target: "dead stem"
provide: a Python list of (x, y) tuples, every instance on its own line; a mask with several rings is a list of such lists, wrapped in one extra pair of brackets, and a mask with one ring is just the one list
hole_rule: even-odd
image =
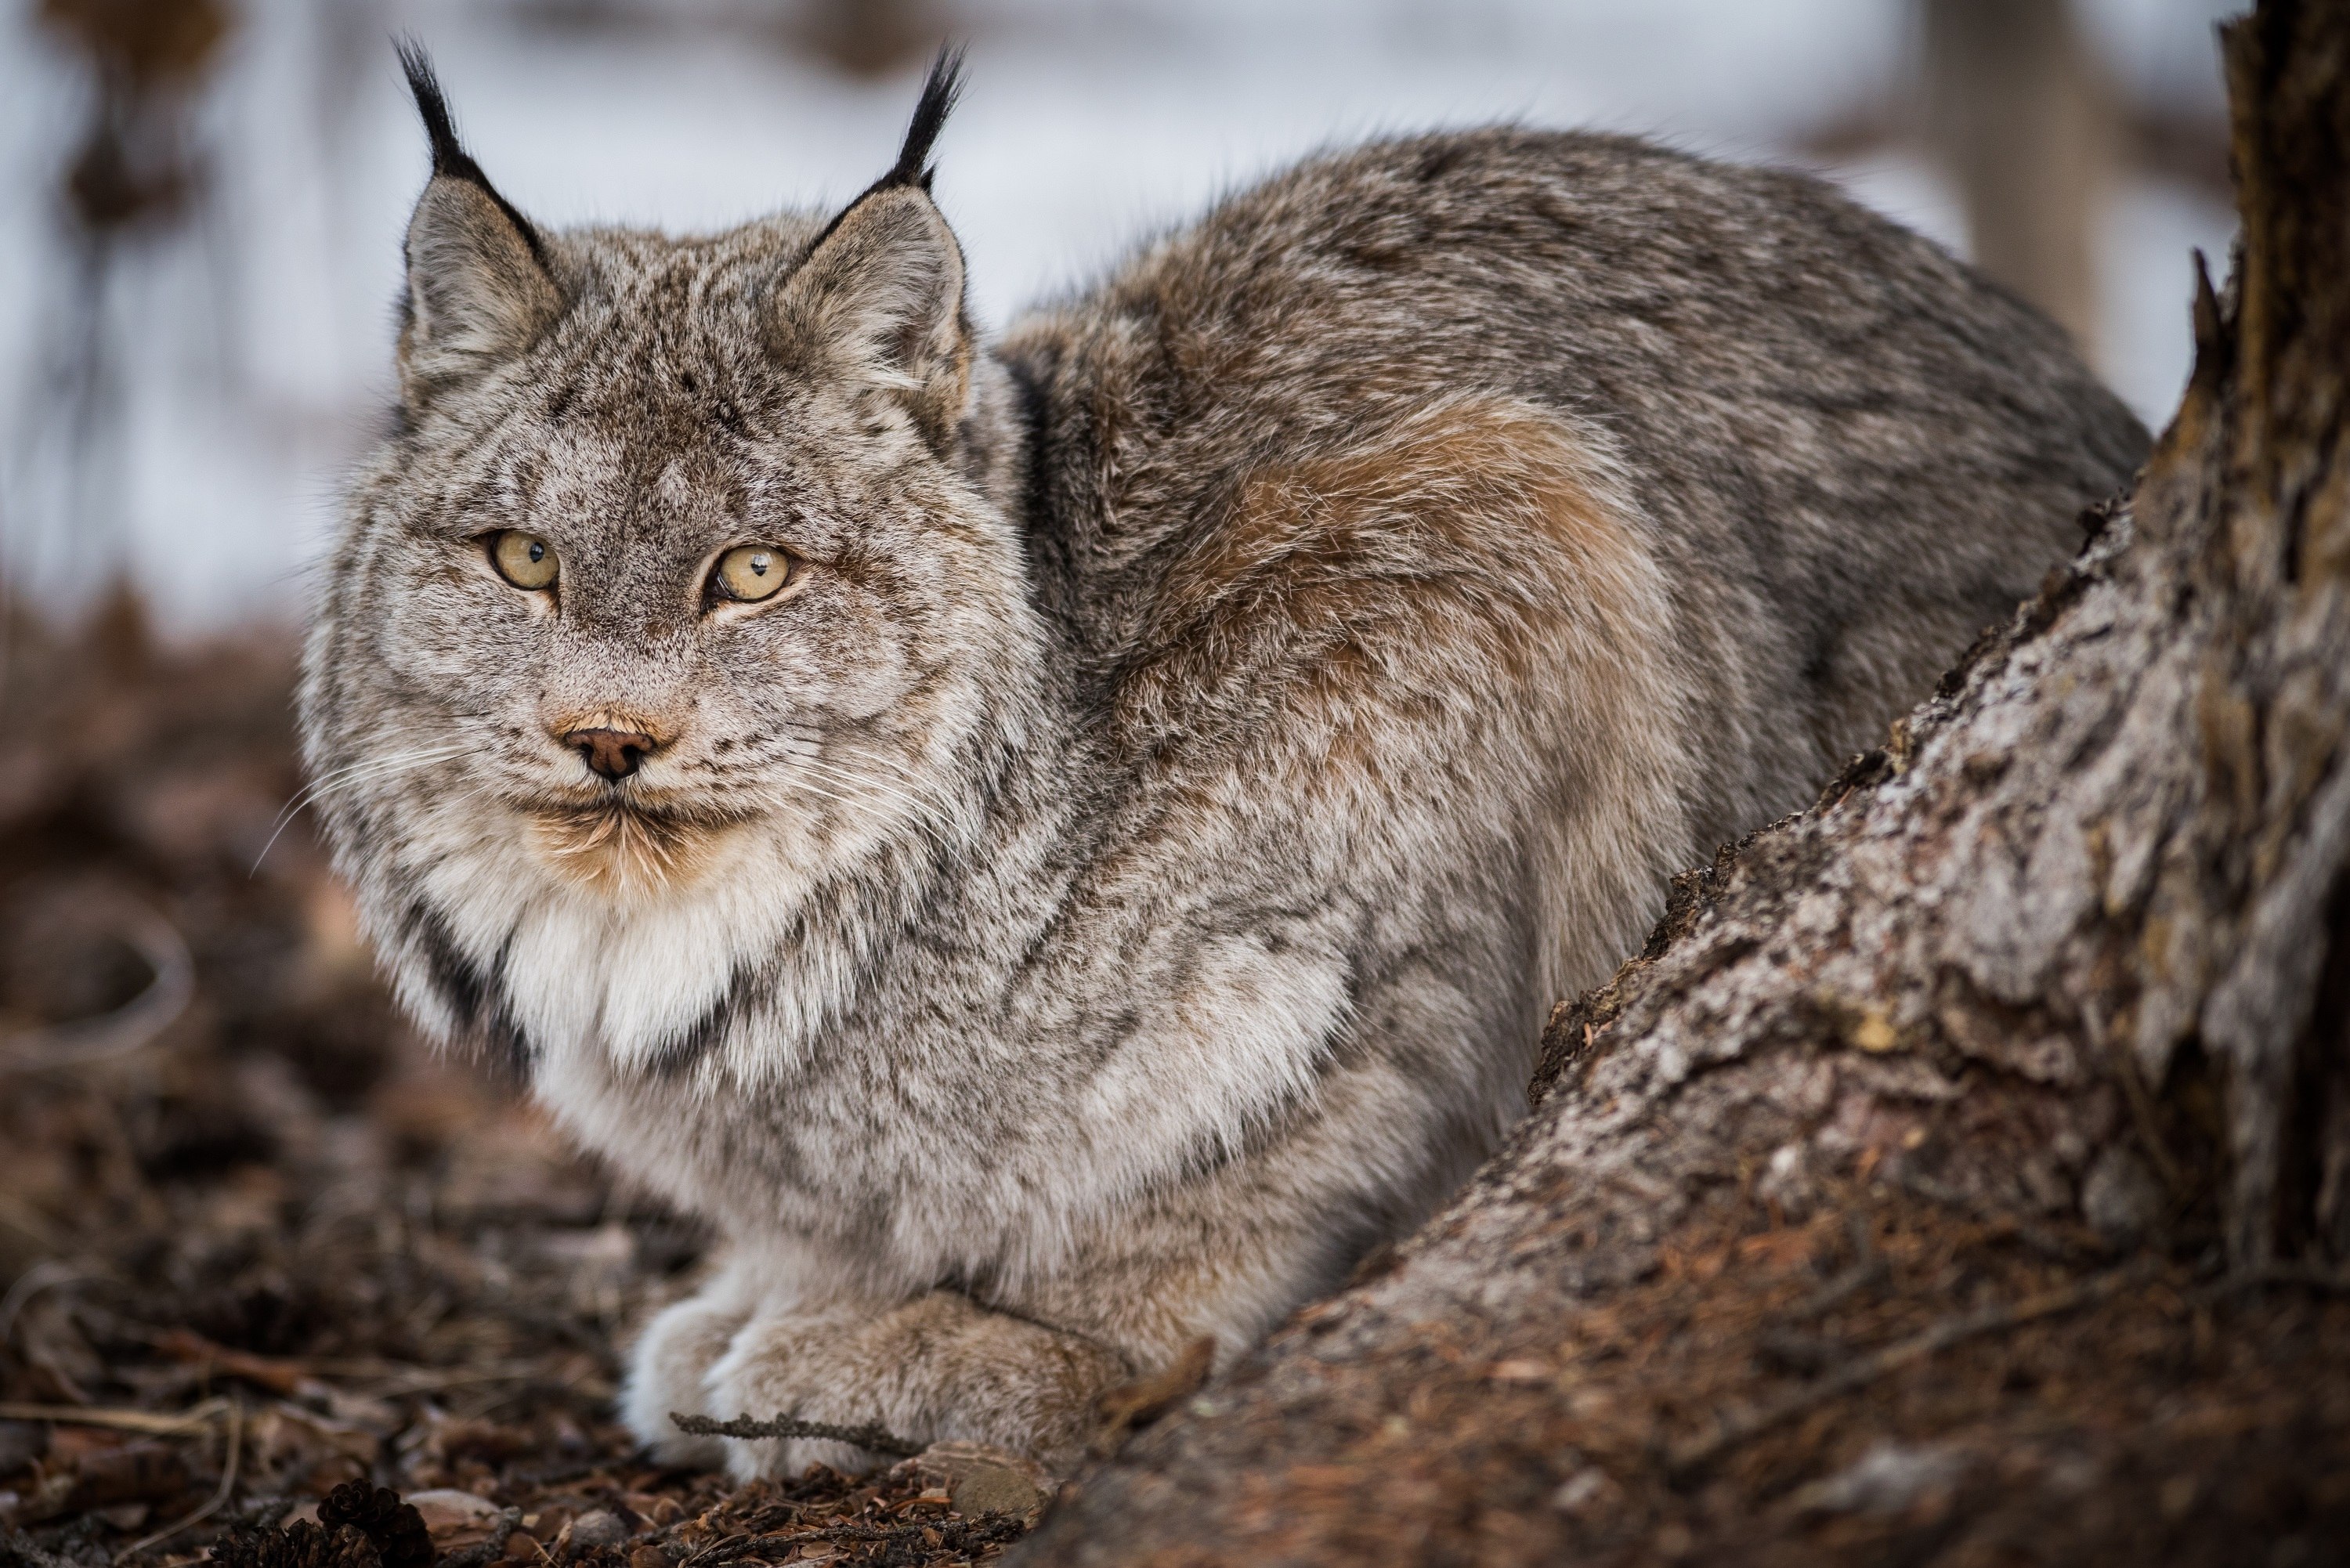
[(925, 1446), (894, 1435), (877, 1425), (851, 1427), (781, 1416), (764, 1420), (744, 1417), (722, 1421), (711, 1417), (671, 1412), (671, 1420), (681, 1431), (696, 1436), (716, 1436), (742, 1439), (777, 1438), (810, 1438), (837, 1441), (895, 1457), (909, 1458), (924, 1452)]
[(228, 1427), (226, 1449), (221, 1481), (212, 1498), (198, 1509), (176, 1522), (135, 1542), (118, 1553), (113, 1561), (118, 1564), (174, 1536), (210, 1517), (227, 1502), (237, 1482), (242, 1447), (243, 1407), (240, 1399), (227, 1401)]
[(2155, 1272), (2152, 1259), (2142, 1260), (2014, 1303), (1950, 1315), (1912, 1336), (1851, 1359), (1825, 1373), (1818, 1382), (1748, 1411), (1721, 1417), (1712, 1435), (1669, 1449), (1666, 1462), (1674, 1475), (1685, 1477), (1743, 1443), (1835, 1398), (1869, 1386), (1885, 1376), (1967, 1340), (2012, 1330), (2035, 1321), (2092, 1305), (2135, 1283), (2144, 1283)]

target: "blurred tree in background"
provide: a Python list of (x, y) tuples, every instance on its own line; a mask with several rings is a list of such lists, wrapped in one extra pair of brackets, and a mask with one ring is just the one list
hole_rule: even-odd
[(119, 442), (112, 440), (122, 403), (109, 320), (109, 288), (125, 245), (165, 237), (190, 223), (208, 192), (207, 163), (193, 130), (193, 116), (236, 22), (226, 0), (39, 0), (36, 17), (68, 50), (87, 81), (87, 118), (58, 176), (59, 204), (72, 268), (69, 308), (50, 316), (47, 370), (56, 395), (33, 400), (26, 445), (55, 454), (61, 502), (57, 519), (72, 545), (112, 559), (121, 553)]
[(234, 19), (224, 0), (40, 0), (39, 18), (79, 54), (95, 85), (88, 122), (65, 174), (66, 206), (79, 232), (95, 245), (137, 227), (168, 223), (182, 215), (200, 190), (202, 169), (188, 125), (191, 104), (218, 60)]
[(2093, 357), (2097, 348), (2099, 305), (2095, 244), (2101, 210), (2112, 189), (2118, 150), (2118, 105), (2081, 32), (2069, 0), (1925, 0), (1923, 13), (1929, 142), (1962, 197), (1975, 263), (2052, 316)]

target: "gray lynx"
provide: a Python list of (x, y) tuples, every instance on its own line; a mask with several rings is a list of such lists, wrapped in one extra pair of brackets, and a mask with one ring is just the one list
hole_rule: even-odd
[(1939, 250), (1798, 173), (1720, 165), (1621, 137), (1497, 129), (1399, 139), (1306, 161), (1144, 247), (1098, 286), (983, 337), (966, 307), (963, 253), (932, 198), (930, 151), (955, 90), (951, 61), (932, 70), (897, 164), (841, 211), (785, 213), (709, 236), (536, 226), (498, 193), (458, 142), (430, 69), (408, 57), (434, 161), (407, 235), (398, 425), (358, 478), (305, 665), (303, 732), (336, 853), (404, 1002), (432, 1033), (504, 1053), (577, 1139), (720, 1233), (715, 1272), (637, 1342), (624, 1414), (666, 1456), (753, 1475), (877, 1457), (828, 1442), (687, 1438), (670, 1413), (797, 1417), (1000, 1445), (1066, 1467), (1092, 1442), (1104, 1394), (1169, 1366), (1203, 1336), (1229, 1359), (1446, 1197), (1513, 1122), (1548, 1006), (1607, 975), (1660, 912), (1669, 875), (1811, 795), (2074, 544), (2077, 511), (2124, 483), (2147, 437), (2045, 320)]

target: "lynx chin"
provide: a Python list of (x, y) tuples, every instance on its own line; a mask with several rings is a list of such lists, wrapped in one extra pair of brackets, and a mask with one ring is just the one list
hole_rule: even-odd
[(1514, 1119), (1548, 1006), (1611, 972), (1661, 910), (1669, 875), (1812, 794), (2074, 544), (2077, 509), (2123, 483), (2147, 438), (2048, 322), (1945, 254), (1798, 173), (1709, 162), (1632, 139), (1500, 128), (1399, 139), (1309, 159), (1144, 246), (1097, 285), (984, 335), (965, 306), (964, 254), (933, 196), (931, 151), (957, 91), (952, 58), (932, 68), (897, 162), (842, 210), (784, 213), (708, 236), (534, 224), (465, 152), (425, 60), (405, 51), (433, 163), (407, 233), (396, 427), (358, 476), (304, 666), (303, 736), (337, 857), (404, 1003), (433, 1033), (510, 1058), (573, 1136), (725, 1239), (706, 1286), (643, 1329), (624, 1401), (634, 1429), (670, 1458), (753, 1474), (878, 1459), (836, 1443), (686, 1438), (669, 1414), (775, 1415), (1001, 1445), (1065, 1467), (1093, 1439), (1101, 1397), (1210, 1338), (1229, 1357), (1444, 1199)]

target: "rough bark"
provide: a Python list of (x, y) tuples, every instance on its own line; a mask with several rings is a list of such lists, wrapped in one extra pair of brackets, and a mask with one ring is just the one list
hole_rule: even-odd
[(1757, 834), (1683, 878), (1645, 953), (1552, 1018), (1530, 1118), (1457, 1201), (1404, 1246), (1073, 1488), (1018, 1557), (1024, 1563), (1821, 1560), (2314, 1560), (2350, 1535), (2350, 456), (2342, 441), (2350, 345), (2350, 7), (2272, 2), (2224, 33), (2244, 234), (2226, 299), (2199, 286), (2195, 378), (2133, 495), (2091, 518), (2085, 550), (1803, 815)]

